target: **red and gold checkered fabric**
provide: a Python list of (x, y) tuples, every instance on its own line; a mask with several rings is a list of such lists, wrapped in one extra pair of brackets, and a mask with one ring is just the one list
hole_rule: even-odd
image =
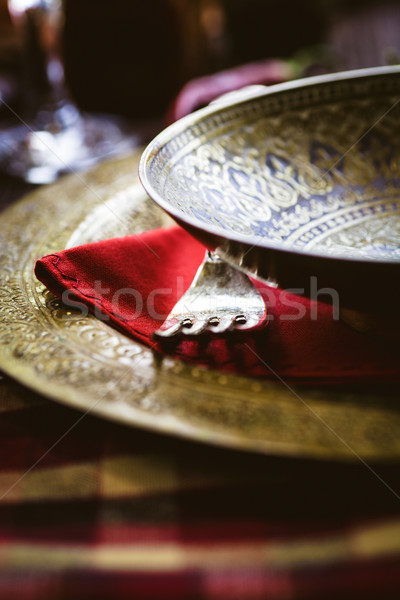
[(133, 599), (161, 598), (176, 600), (185, 598), (262, 600), (362, 598), (399, 598), (400, 592), (400, 474), (397, 466), (374, 467), (375, 475), (361, 463), (351, 465), (265, 457), (205, 446), (107, 422), (48, 401), (4, 377), (0, 382), (0, 598), (10, 600)]

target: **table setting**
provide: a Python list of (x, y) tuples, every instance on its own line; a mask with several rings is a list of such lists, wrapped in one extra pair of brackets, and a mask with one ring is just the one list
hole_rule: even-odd
[(400, 67), (377, 67), (243, 88), (169, 124), (154, 138), (86, 169), (33, 188), (1, 213), (0, 242), (0, 447), (0, 590), (4, 597), (30, 599), (105, 598), (307, 598), (396, 598), (400, 587), (400, 481), (398, 471), (400, 456), (399, 241), (399, 154), (396, 141), (399, 121)]

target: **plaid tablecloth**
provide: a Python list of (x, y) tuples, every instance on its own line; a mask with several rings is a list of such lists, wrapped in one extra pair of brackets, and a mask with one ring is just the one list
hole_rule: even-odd
[(397, 465), (374, 466), (374, 473), (363, 464), (346, 464), (265, 457), (212, 447), (114, 424), (49, 401), (4, 376), (0, 382), (0, 598), (6, 600), (139, 599), (154, 598), (257, 599), (400, 598), (400, 470)]

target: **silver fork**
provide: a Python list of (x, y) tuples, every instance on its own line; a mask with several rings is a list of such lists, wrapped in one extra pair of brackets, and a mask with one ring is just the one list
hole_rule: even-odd
[(265, 323), (267, 318), (265, 302), (257, 289), (247, 275), (232, 267), (213, 253), (207, 251), (205, 257), (196, 274), (192, 283), (189, 288), (176, 304), (160, 328), (153, 334), (157, 338), (169, 338), (179, 335), (198, 336), (206, 331), (215, 334), (220, 334), (233, 330), (250, 330), (260, 326)]

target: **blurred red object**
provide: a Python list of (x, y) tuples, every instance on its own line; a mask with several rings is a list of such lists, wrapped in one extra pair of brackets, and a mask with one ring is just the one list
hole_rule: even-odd
[(294, 72), (289, 63), (282, 60), (271, 59), (250, 63), (218, 72), (214, 74), (193, 79), (184, 85), (167, 112), (166, 117), (167, 125), (200, 108), (205, 106), (215, 99), (223, 94), (234, 91), (249, 85), (271, 85), (285, 81), (294, 77)]

